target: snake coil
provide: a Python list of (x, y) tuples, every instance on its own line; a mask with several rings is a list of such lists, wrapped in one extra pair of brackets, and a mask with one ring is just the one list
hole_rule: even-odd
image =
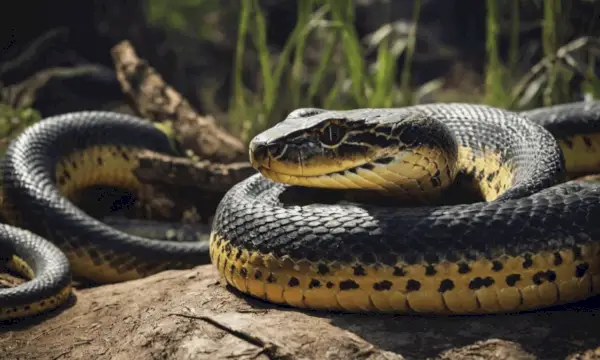
[[(600, 292), (600, 186), (590, 182), (566, 181), (567, 176), (598, 171), (600, 155), (600, 102), (582, 102), (515, 113), (483, 105), (461, 104), (429, 104), (397, 109), (362, 109), (343, 111), (312, 109), (295, 111), (279, 124), (254, 138), (250, 145), (251, 160), (260, 172), (231, 188), (217, 208), (210, 245), (211, 258), (229, 284), (247, 294), (270, 302), (304, 308), (333, 310), (465, 314), (529, 310), (584, 299)], [(461, 204), (427, 203), (412, 207), (364, 202), (327, 200), (330, 194), (362, 193), (369, 201), (373, 192), (421, 198), (431, 201), (426, 194), (456, 195), (455, 182), (463, 183), (463, 187), (477, 190), (478, 200)], [(337, 189), (319, 193), (315, 187)]]
[[(574, 175), (598, 171), (600, 144), (600, 102), (582, 102), (516, 113), (481, 105), (459, 104), (423, 105), (398, 109), (361, 109), (346, 111), (297, 109), (278, 125), (257, 136), (250, 145), (251, 161), (261, 172), (235, 185), (223, 198), (216, 212), (209, 247), (202, 243), (162, 242), (122, 233), (85, 214), (71, 201), (80, 189), (93, 185), (110, 185), (136, 190), (141, 186), (131, 172), (137, 165), (136, 154), (145, 149), (174, 155), (167, 136), (148, 123), (130, 116), (103, 112), (81, 112), (50, 117), (29, 128), (11, 143), (2, 163), (2, 215), (10, 225), (0, 226), (0, 250), (6, 265), (34, 280), (14, 288), (0, 290), (0, 320), (40, 313), (64, 303), (70, 293), (70, 273), (98, 282), (116, 282), (142, 277), (169, 268), (188, 268), (212, 260), (229, 284), (247, 294), (276, 303), (305, 308), (363, 311), (441, 313), (475, 313), (520, 311), (583, 299), (600, 292), (600, 223), (599, 186), (590, 182), (564, 181)], [(473, 189), (479, 200), (455, 205), (434, 202), (459, 189)], [(425, 202), (411, 208), (393, 200), (391, 205), (368, 202), (382, 193), (386, 198)]]

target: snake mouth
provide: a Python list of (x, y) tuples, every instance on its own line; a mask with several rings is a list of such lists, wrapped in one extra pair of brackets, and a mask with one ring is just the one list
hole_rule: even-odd
[(330, 156), (318, 155), (308, 155), (302, 152), (297, 152), (293, 159), (285, 158), (275, 153), (251, 148), (249, 157), (251, 165), (265, 176), (271, 178), (275, 176), (283, 178), (289, 177), (300, 178), (314, 178), (339, 174), (349, 171), (355, 171), (360, 168), (368, 165), (374, 161), (369, 156), (359, 155), (338, 158)]
[(333, 172), (319, 173), (314, 175), (298, 174), (299, 175), (281, 172), (265, 167), (258, 166), (257, 169), (264, 177), (277, 182), (290, 185), (330, 189), (335, 189), (380, 190), (386, 190), (375, 182), (365, 181), (365, 172), (372, 173), (372, 165), (366, 163), (344, 170)]
[(296, 184), (303, 183), (308, 181), (317, 180), (314, 186), (318, 186), (319, 182), (328, 177), (337, 177), (342, 176), (346, 177), (350, 173), (355, 174), (362, 169), (373, 169), (373, 159), (367, 156), (352, 156), (344, 158), (336, 158), (325, 156), (314, 156), (308, 157), (300, 152), (294, 161), (284, 159), (269, 155), (258, 157), (251, 153), (250, 159), (252, 166), (256, 168), (265, 177), (288, 184)]

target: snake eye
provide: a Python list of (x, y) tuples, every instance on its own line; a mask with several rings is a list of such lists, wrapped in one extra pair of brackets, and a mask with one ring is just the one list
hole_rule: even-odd
[(327, 146), (333, 146), (339, 144), (344, 137), (346, 130), (339, 125), (335, 124), (330, 124), (323, 128), (322, 132), (319, 137), (319, 141)]

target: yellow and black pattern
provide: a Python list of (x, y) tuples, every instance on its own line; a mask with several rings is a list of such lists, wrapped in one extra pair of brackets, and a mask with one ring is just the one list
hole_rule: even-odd
[(597, 243), (574, 250), (566, 248), (550, 253), (525, 254), (521, 256), (502, 255), (492, 260), (484, 258), (473, 261), (444, 261), (434, 264), (416, 264), (374, 265), (366, 266), (357, 261), (353, 264), (301, 261), (236, 248), (215, 235), (211, 244), (211, 249), (216, 265), (228, 283), (241, 291), (271, 302), (303, 308), (350, 311), (370, 311), (436, 313), (463, 313), (510, 312), (566, 303), (588, 297), (591, 291), (600, 289), (600, 247)]
[(0, 254), (9, 257), (15, 254), (24, 260), (23, 264), (31, 264), (32, 272), (26, 271), (24, 276), (33, 276), (32, 280), (14, 288), (0, 290), (0, 320), (32, 315), (59, 306), (69, 297), (71, 272), (76, 277), (99, 283), (117, 282), (143, 277), (167, 269), (189, 268), (209, 261), (207, 243), (201, 242), (160, 241), (121, 232), (91, 217), (76, 206), (77, 196), (82, 189), (96, 185), (118, 187), (136, 194), (142, 186), (131, 171), (138, 166), (137, 154), (141, 149), (176, 155), (167, 136), (148, 122), (128, 115), (103, 112), (81, 112), (61, 115), (46, 119), (27, 129), (10, 144), (2, 164), (2, 211), (4, 219), (10, 224), (31, 230), (37, 236), (29, 236), (25, 247), (12, 248), (19, 244), (19, 230), (10, 226), (0, 227), (0, 244), (6, 243)]
[[(272, 302), (308, 308), (368, 311), (447, 313), (475, 313), (522, 310), (583, 299), (599, 292), (599, 227), (595, 220), (600, 216), (599, 191), (595, 184), (562, 181), (572, 175), (598, 171), (599, 135), (596, 131), (600, 106), (596, 103), (541, 109), (519, 115), (480, 105), (444, 104), (397, 109), (360, 109), (349, 111), (300, 110), (252, 142), (250, 159), (260, 172), (229, 190), (218, 208), (209, 247), (202, 243), (154, 240), (122, 233), (88, 216), (74, 205), (79, 190), (92, 185), (116, 186), (136, 192), (141, 186), (131, 172), (137, 165), (137, 154), (142, 148), (174, 155), (170, 140), (152, 125), (130, 116), (101, 112), (84, 112), (55, 116), (30, 127), (10, 145), (2, 164), (2, 215), (7, 223), (32, 230), (28, 231), (6, 225), (0, 226), (0, 258), (6, 266), (31, 280), (18, 287), (0, 290), (0, 320), (30, 316), (60, 306), (71, 294), (71, 274), (97, 282), (116, 282), (142, 277), (167, 269), (192, 267), (212, 260), (230, 284), (244, 292)], [(282, 204), (279, 195), (298, 189), (290, 185), (336, 189), (352, 198), (357, 192), (368, 198), (374, 193), (393, 200), (397, 206), (346, 204), (320, 204), (317, 197), (311, 205)], [(479, 202), (458, 205), (403, 207), (405, 199), (429, 202), (454, 191), (453, 185), (457, 180), (477, 194)]]
[(17, 228), (7, 225), (0, 225), (0, 253), (4, 268), (24, 277), (27, 281), (15, 287), (6, 289), (0, 289), (0, 321), (34, 315), (59, 307), (68, 299), (71, 293), (71, 275), (69, 263), (65, 255), (54, 245), (42, 238), (26, 230)]
[[(600, 214), (600, 187), (587, 183), (563, 181), (572, 172), (598, 171), (600, 165), (593, 155), (598, 135), (593, 124), (600, 122), (600, 105), (577, 103), (567, 107), (583, 109), (597, 119), (586, 126), (554, 128), (543, 121), (577, 122), (577, 114), (561, 120), (560, 111), (517, 114), (481, 105), (439, 104), (397, 109), (363, 109), (347, 111), (329, 111), (314, 109), (304, 115), (300, 112), (256, 137), (250, 145), (252, 162), (261, 173), (242, 182), (229, 191), (217, 209), (210, 247), (211, 258), (228, 283), (243, 292), (271, 302), (305, 308), (340, 310), (461, 314), (521, 311), (576, 301), (600, 293), (600, 227), (596, 220)], [(388, 169), (402, 167), (403, 174), (418, 173), (424, 167), (402, 164), (402, 159), (414, 156), (410, 164), (418, 164), (419, 154), (432, 154), (443, 148), (439, 155), (427, 156), (451, 171), (438, 186), (410, 189), (415, 192), (454, 191), (451, 182), (460, 177), (479, 195), (479, 200), (468, 204), (415, 207), (364, 205), (354, 203), (322, 204), (317, 197), (308, 205), (282, 202), (281, 194), (299, 191), (293, 184), (318, 187), (310, 182), (339, 175), (355, 168), (327, 170), (320, 162), (325, 152), (331, 163), (344, 154), (342, 148), (348, 132), (358, 128), (368, 132), (380, 122), (399, 135), (396, 144), (374, 141), (370, 145), (369, 160), (373, 167), (383, 164)], [(397, 195), (378, 186), (389, 178), (375, 185), (357, 181), (347, 191), (361, 187), (393, 198)], [(337, 146), (338, 152), (326, 152), (318, 147), (323, 141), (328, 147)], [(335, 118), (336, 130), (326, 135), (330, 120)], [(330, 181), (320, 181), (320, 187), (338, 189), (344, 186), (330, 186)], [(421, 179), (438, 173), (429, 170)], [(397, 181), (404, 186), (409, 175)], [(291, 170), (295, 160), (300, 170)]]

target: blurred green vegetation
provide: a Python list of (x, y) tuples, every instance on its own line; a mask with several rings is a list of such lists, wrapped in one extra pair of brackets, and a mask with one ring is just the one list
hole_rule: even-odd
[[(237, 30), (236, 60), (234, 68), (233, 92), (228, 111), (229, 128), (246, 142), (258, 132), (278, 122), (294, 108), (316, 106), (337, 109), (344, 109), (356, 107), (396, 107), (420, 103), (426, 94), (438, 101), (469, 101), (516, 109), (544, 104), (548, 105), (572, 100), (568, 84), (577, 69), (564, 63), (558, 54), (564, 43), (561, 19), (570, 9), (569, 1), (549, 0), (541, 3), (542, 13), (541, 18), (543, 51), (549, 62), (534, 76), (518, 73), (520, 24), (519, 19), (519, 0), (487, 0), (486, 69), (481, 90), (471, 86), (447, 90), (441, 78), (416, 87), (411, 80), (412, 59), (418, 25), (414, 25), (405, 39), (391, 39), (391, 24), (386, 24), (367, 39), (359, 39), (354, 26), (354, 2), (349, 0), (305, 0), (297, 2), (297, 23), (280, 53), (273, 53), (266, 41), (267, 20), (258, 0), (230, 2), (239, 4)], [(212, 0), (150, 0), (149, 18), (156, 23), (196, 33), (199, 37), (210, 38), (210, 30), (202, 25), (201, 17), (218, 9), (220, 2)], [(505, 12), (510, 11), (509, 33), (510, 40), (508, 61), (501, 60), (498, 42), (501, 26), (501, 10)], [(257, 75), (258, 89), (250, 90), (242, 79), (245, 56), (256, 56), (260, 67)], [(590, 54), (583, 90), (595, 97), (600, 97), (600, 85), (598, 79), (590, 75), (594, 60)], [(416, 0), (412, 20), (418, 24), (421, 1)], [(368, 51), (376, 50), (376, 60), (370, 65), (365, 59)], [(402, 69), (397, 68), (397, 61), (401, 54), (405, 56)], [(317, 53), (307, 48), (309, 44), (321, 44)]]
[[(407, 36), (394, 36), (393, 24), (386, 24), (366, 38), (360, 39), (354, 26), (355, 6), (352, 0), (297, 0), (297, 20), (293, 30), (280, 50), (267, 43), (267, 18), (258, 0), (147, 0), (149, 22), (209, 41), (225, 41), (235, 48), (231, 96), (226, 116), (226, 127), (246, 142), (259, 132), (277, 123), (295, 108), (316, 106), (333, 109), (345, 109), (359, 107), (397, 107), (432, 101), (458, 101), (483, 103), (513, 109), (571, 101), (574, 95), (569, 81), (576, 75), (583, 77), (582, 91), (592, 97), (600, 98), (600, 80), (594, 76), (593, 68), (600, 50), (591, 51), (586, 44), (565, 44), (567, 28), (562, 20), (571, 9), (571, 2), (552, 0), (539, 2), (544, 60), (528, 73), (519, 70), (520, 53), (519, 38), (521, 34), (519, 16), (520, 0), (486, 0), (486, 65), (483, 80), (468, 73), (457, 74), (464, 84), (447, 84), (447, 79), (435, 79), (424, 84), (415, 85), (411, 75), (420, 14), (421, 0), (415, 0), (411, 26)], [(501, 59), (499, 41), (501, 29), (509, 34), (509, 53), (506, 61)], [(258, 63), (258, 70), (249, 82), (246, 66), (253, 62)], [(0, 108), (0, 121), (13, 118), (12, 113)], [(570, 50), (584, 52), (583, 56), (570, 56)], [(584, 64), (573, 64), (574, 58), (586, 60)], [(398, 68), (398, 59), (403, 56), (402, 68)], [(7, 122), (0, 131), (8, 131)], [(506, 23), (507, 12), (511, 21)], [(375, 61), (366, 60), (374, 55)], [(26, 110), (14, 110), (20, 114)]]
[(15, 109), (5, 104), (0, 104), (0, 157), (3, 156), (7, 148), (9, 141), (15, 136), (23, 131), (27, 127), (40, 120), (40, 115), (38, 111), (29, 108), (19, 109)]

